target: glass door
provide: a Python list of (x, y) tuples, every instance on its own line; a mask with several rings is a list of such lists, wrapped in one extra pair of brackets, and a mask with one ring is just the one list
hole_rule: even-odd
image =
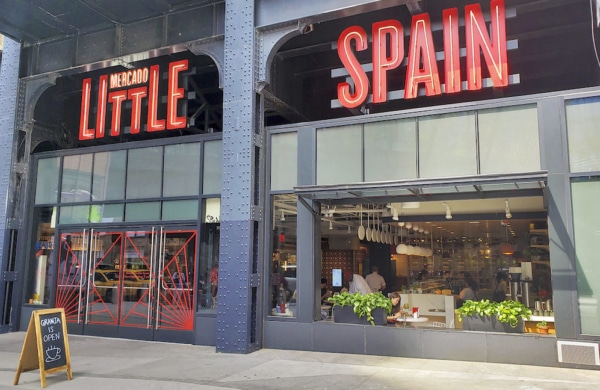
[[(74, 233), (61, 233), (60, 238), (68, 249), (59, 259), (64, 275), (57, 285), (57, 305), (69, 310), (68, 322), (84, 322), (84, 333), (148, 339), (161, 339), (161, 332), (175, 331), (192, 333), (194, 321), (195, 286), (197, 282), (195, 277), (197, 230), (157, 227), (150, 227), (137, 230), (120, 230), (92, 229), (74, 237)], [(67, 270), (67, 264), (77, 264), (77, 271)], [(81, 238), (81, 249), (73, 244), (75, 238)]]
[(85, 306), (85, 296), (87, 279), (88, 262), (88, 247), (89, 235), (88, 230), (84, 229), (77, 232), (67, 232), (60, 234), (57, 267), (55, 302), (56, 307), (63, 307), (67, 321), (79, 324), (83, 322), (83, 314)]

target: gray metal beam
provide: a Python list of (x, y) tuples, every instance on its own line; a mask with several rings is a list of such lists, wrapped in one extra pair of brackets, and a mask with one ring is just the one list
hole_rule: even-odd
[(256, 24), (257, 28), (270, 26), (291, 21), (310, 18), (310, 21), (319, 22), (345, 16), (349, 16), (358, 14), (369, 11), (397, 6), (407, 3), (407, 0), (330, 0), (326, 1), (320, 0), (258, 0), (256, 3)]
[(254, 0), (227, 0), (225, 19), (225, 52), (223, 114), (223, 161), (221, 207), (221, 233), (219, 267), (219, 281), (216, 348), (218, 352), (247, 353), (259, 348), (261, 340), (260, 323), (262, 319), (261, 265), (263, 220), (259, 200), (262, 165), (259, 161), (262, 157), (261, 126), (256, 123), (257, 98), (254, 89), (257, 71), (255, 62), (256, 44), (254, 30)]
[[(18, 79), (20, 52), (20, 44), (6, 37), (0, 62), (0, 168), (0, 215), (0, 331), (9, 329), (3, 329), (3, 321), (7, 312), (11, 310), (11, 301), (5, 302), (7, 290), (4, 283), (15, 283), (3, 280), (8, 266), (8, 261), (6, 257), (8, 242), (8, 218), (8, 202), (12, 170), (12, 162), (15, 128), (15, 122), (18, 88)], [(13, 287), (12, 301), (17, 302), (20, 296)]]
[(163, 16), (125, 25), (114, 25), (108, 29), (86, 33), (71, 35), (59, 40), (43, 41), (24, 47), (24, 57), (29, 63), (27, 76), (53, 72), (69, 73), (92, 70), (146, 59), (187, 49), (187, 44), (222, 35), (225, 15), (224, 3), (219, 2), (195, 8), (163, 15)]

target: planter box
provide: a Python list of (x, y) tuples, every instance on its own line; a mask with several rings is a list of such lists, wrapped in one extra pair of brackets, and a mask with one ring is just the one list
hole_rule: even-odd
[(483, 317), (476, 315), (471, 316), (464, 316), (462, 319), (463, 329), (467, 330), (476, 331), (499, 332), (512, 333), (524, 333), (524, 322), (522, 317), (515, 328), (511, 327), (509, 323), (502, 323), (497, 320), (496, 316), (490, 317), (487, 316)]
[[(353, 306), (333, 306), (333, 317), (335, 323), (344, 323), (364, 325), (371, 325), (366, 317), (359, 317), (353, 310)], [(375, 325), (387, 325), (387, 314), (383, 308), (378, 308), (374, 310), (373, 309), (372, 313), (374, 320), (373, 320)]]

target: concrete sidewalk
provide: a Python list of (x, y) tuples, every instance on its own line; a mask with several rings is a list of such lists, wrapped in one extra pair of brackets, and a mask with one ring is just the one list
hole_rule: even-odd
[[(436, 389), (461, 390), (528, 389), (600, 389), (600, 371), (512, 365), (370, 356), (265, 349), (246, 355), (216, 353), (214, 348), (198, 346), (69, 335), (73, 380), (68, 381), (66, 371), (47, 375), (47, 389), (71, 389), (108, 390), (198, 389), (204, 390), (225, 389), (342, 389), (379, 390), (386, 389), (429, 390)], [(18, 387), (12, 385), (19, 359), (25, 332), (0, 334), (0, 389), (40, 389), (40, 378), (38, 370), (21, 374)]]

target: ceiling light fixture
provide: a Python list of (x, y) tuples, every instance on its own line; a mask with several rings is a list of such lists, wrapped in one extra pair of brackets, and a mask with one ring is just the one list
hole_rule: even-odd
[(331, 222), (330, 220), (329, 225), (329, 230), (333, 230), (332, 220)]
[(399, 254), (407, 254), (408, 250), (408, 249), (407, 245), (403, 243), (402, 236), (402, 229), (400, 226), (400, 243), (396, 248), (396, 252)]
[(443, 205), (445, 206), (446, 210), (445, 218), (448, 220), (452, 219), (451, 209), (450, 208), (448, 204), (444, 202)]
[(396, 208), (395, 207), (391, 207), (392, 216), (392, 220), (397, 221), (399, 220), (398, 216), (398, 212)]
[(285, 218), (285, 214), (283, 209), (282, 208), (281, 213), (280, 221), (284, 221), (286, 220)]
[(508, 219), (512, 218), (512, 214), (509, 207), (509, 203), (508, 200), (505, 200), (505, 217)]

